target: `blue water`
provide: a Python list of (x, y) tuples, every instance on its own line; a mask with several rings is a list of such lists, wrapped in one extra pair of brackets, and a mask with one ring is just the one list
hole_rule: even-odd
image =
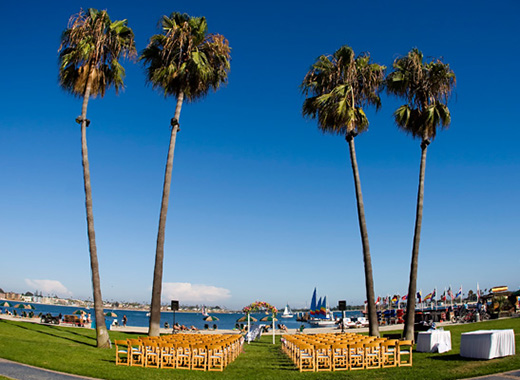
[[(237, 323), (246, 325), (248, 321), (238, 323), (237, 320), (245, 314), (239, 313), (210, 313), (210, 315), (217, 317), (220, 321), (210, 322), (203, 321), (204, 317), (199, 313), (195, 313), (175, 312), (175, 322), (188, 327), (193, 325), (199, 329), (203, 329), (205, 324), (211, 327), (215, 324), (221, 329), (233, 329)], [(149, 327), (149, 318), (144, 311), (109, 309), (105, 309), (105, 313), (110, 311), (117, 314), (117, 318), (113, 318), (105, 317), (109, 321), (117, 320), (121, 326), (123, 315), (127, 316), (127, 326)], [(91, 318), (94, 319), (94, 310), (79, 307), (51, 305), (32, 303), (36, 310), (26, 310), (26, 313), (33, 311), (35, 315), (50, 313), (53, 315), (63, 315), (72, 314), (79, 309), (83, 310), (91, 314)], [(290, 329), (294, 329), (300, 327), (303, 322), (296, 321), (296, 316), (292, 318), (280, 318), (275, 324), (284, 324)], [(174, 320), (174, 312), (161, 312), (161, 328), (166, 322), (171, 326)], [(255, 324), (272, 324), (272, 322), (262, 322), (259, 320), (267, 315), (264, 313), (251, 313), (259, 321)], [(358, 311), (345, 311), (347, 317), (358, 317), (363, 315)], [(15, 309), (19, 315), (23, 310), (12, 308), (8, 308), (11, 312)], [(305, 328), (320, 328), (318, 327), (313, 327), (305, 323)], [(338, 318), (341, 314), (337, 311), (334, 316)]]

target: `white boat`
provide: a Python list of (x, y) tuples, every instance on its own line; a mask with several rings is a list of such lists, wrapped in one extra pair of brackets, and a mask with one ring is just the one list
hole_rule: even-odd
[(293, 318), (294, 316), (294, 315), (291, 310), (288, 304), (285, 307), (283, 314), (280, 316), (283, 318)]
[(312, 319), (308, 321), (308, 323), (314, 326), (323, 327), (329, 327), (334, 326), (336, 325), (336, 321), (333, 319)]
[(202, 315), (205, 317), (208, 317), (209, 315), (207, 312), (207, 311), (204, 305), (202, 307), (201, 313), (202, 311)]

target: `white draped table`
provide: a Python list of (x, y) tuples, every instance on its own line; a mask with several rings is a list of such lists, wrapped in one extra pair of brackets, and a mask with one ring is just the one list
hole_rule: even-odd
[(513, 329), (509, 329), (505, 330), (480, 330), (461, 334), (460, 355), (464, 357), (482, 359), (489, 359), (506, 356), (513, 355), (515, 354), (515, 338)]
[(421, 352), (437, 352), (441, 353), (446, 352), (451, 350), (451, 335), (450, 331), (436, 330), (430, 330), (432, 331), (420, 332), (418, 333), (416, 351)]

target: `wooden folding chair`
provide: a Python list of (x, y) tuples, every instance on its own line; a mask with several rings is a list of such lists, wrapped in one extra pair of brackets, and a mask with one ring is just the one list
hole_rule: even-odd
[(190, 346), (188, 342), (180, 342), (180, 343), (176, 345), (176, 368), (179, 369), (191, 369), (191, 350)]
[(370, 369), (381, 368), (381, 350), (380, 343), (376, 341), (364, 344), (365, 364), (365, 369)]
[(365, 364), (364, 345), (365, 344), (357, 342), (355, 343), (349, 344), (349, 366), (350, 370), (360, 370), (365, 368)]
[(300, 343), (298, 346), (297, 361), (298, 359), (298, 367), (300, 372), (309, 371), (315, 371), (315, 365), (314, 346), (307, 344)]
[(398, 366), (412, 366), (412, 354), (413, 342), (410, 340), (401, 340), (403, 341), (398, 341), (397, 349), (398, 357), (397, 355), (397, 360)]
[(123, 365), (127, 366), (131, 364), (130, 363), (129, 357), (130, 359), (129, 350), (129, 345), (127, 340), (115, 340), (114, 343), (115, 343), (116, 355), (116, 365)]
[(130, 356), (129, 363), (130, 361), (130, 366), (139, 366), (143, 367), (144, 365), (144, 350), (142, 345), (142, 341), (138, 339), (128, 339), (128, 348)]
[(207, 348), (205, 344), (192, 344), (191, 347), (191, 370), (199, 370), (206, 371), (207, 367)]
[(327, 344), (314, 344), (315, 362), (316, 360), (315, 369), (317, 372), (322, 371), (331, 371), (331, 346)]
[(165, 342), (159, 342), (160, 358), (160, 368), (167, 368), (174, 369), (176, 366), (175, 346), (173, 343)]
[(381, 343), (382, 368), (383, 367), (395, 367), (397, 364), (397, 356), (396, 347), (399, 340), (390, 339)]
[(208, 358), (207, 371), (223, 371), (225, 364), (226, 358), (225, 360), (225, 355), (223, 346), (219, 344), (213, 344), (207, 346), (208, 352)]
[(332, 345), (332, 371), (338, 371), (347, 370), (349, 369), (348, 352), (348, 344), (339, 343)]

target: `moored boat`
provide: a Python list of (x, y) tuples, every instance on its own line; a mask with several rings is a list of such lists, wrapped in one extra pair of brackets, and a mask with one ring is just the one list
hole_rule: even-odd
[(311, 305), (309, 313), (310, 315), (310, 319), (306, 321), (312, 325), (318, 327), (325, 327), (334, 326), (336, 323), (333, 313), (330, 310), (328, 305), (326, 295), (323, 299), (320, 297), (318, 302), (316, 302), (316, 289), (315, 287), (311, 301)]
[(284, 311), (281, 316), (283, 318), (293, 318), (294, 316), (294, 315), (291, 310), (288, 304), (286, 304)]

